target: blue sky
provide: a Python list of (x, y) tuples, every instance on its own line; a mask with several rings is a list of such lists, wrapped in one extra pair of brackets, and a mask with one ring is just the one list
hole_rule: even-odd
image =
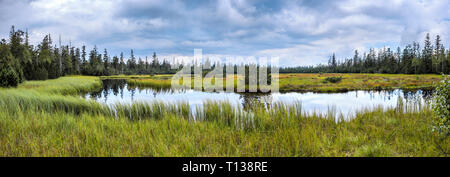
[(447, 49), (450, 42), (450, 2), (446, 0), (340, 0), (313, 0), (281, 1), (261, 0), (235, 1), (221, 0), (217, 1), (207, 0), (180, 1), (170, 0), (159, 1), (153, 0), (99, 0), (95, 1), (85, 0), (36, 0), (30, 1), (0, 0), (0, 38), (7, 38), (11, 24), (20, 29), (29, 29), (32, 42), (38, 43), (46, 33), (50, 33), (55, 43), (60, 33), (63, 43), (71, 43), (78, 46), (85, 45), (89, 48), (96, 44), (100, 49), (107, 48), (112, 55), (118, 55), (122, 50), (128, 57), (130, 49), (134, 49), (137, 56), (150, 56), (155, 51), (162, 58), (170, 58), (176, 56), (192, 56), (194, 48), (201, 48), (205, 56), (267, 56), (280, 56), (280, 64), (285, 66), (308, 65), (326, 63), (331, 53), (335, 52), (338, 58), (351, 57), (355, 48), (362, 53), (370, 48), (380, 48), (386, 46), (394, 48), (416, 41), (423, 41), (424, 35), (428, 32), (433, 36), (440, 34)]

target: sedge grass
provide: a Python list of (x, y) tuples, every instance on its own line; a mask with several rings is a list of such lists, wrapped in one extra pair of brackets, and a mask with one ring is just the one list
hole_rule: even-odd
[[(240, 124), (248, 127), (244, 129), (236, 125), (235, 119), (222, 119), (219, 115), (225, 112), (217, 108), (228, 106), (219, 104), (210, 103), (202, 114), (213, 116), (203, 121), (193, 121), (179, 117), (178, 113), (168, 112), (161, 113), (160, 118), (132, 120), (121, 114), (114, 116), (107, 114), (96, 114), (82, 113), (77, 115), (63, 111), (50, 112), (35, 110), (25, 110), (14, 113), (0, 109), (0, 156), (448, 156), (449, 144), (448, 138), (441, 141), (431, 132), (431, 111), (427, 109), (416, 112), (400, 112), (394, 109), (385, 109), (380, 107), (374, 110), (360, 112), (353, 120), (337, 122), (326, 117), (309, 115), (301, 116), (294, 116), (298, 112), (292, 107), (284, 107), (293, 111), (289, 113), (275, 110), (267, 111), (255, 111), (253, 116), (246, 117), (237, 116), (251, 124)], [(235, 123), (230, 124), (230, 120)]]

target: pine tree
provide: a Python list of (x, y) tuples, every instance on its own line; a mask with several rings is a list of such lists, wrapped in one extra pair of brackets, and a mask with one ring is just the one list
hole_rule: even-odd
[(124, 72), (124, 70), (126, 66), (125, 66), (123, 53), (121, 51), (120, 58), (120, 67), (119, 65), (120, 74), (123, 74)]
[(31, 61), (31, 57), (26, 45), (22, 44), (25, 42), (23, 40), (24, 32), (20, 30), (15, 30), (14, 26), (11, 27), (10, 36), (10, 41), (9, 45), (10, 51), (12, 55), (15, 60), (18, 60), (18, 63), (15, 64), (15, 66), (12, 66), (16, 71), (20, 79), (20, 82), (24, 81), (25, 79), (23, 72), (23, 66), (24, 66), (28, 65)]
[(69, 48), (69, 46), (64, 46), (62, 49), (62, 54), (63, 68), (63, 75), (68, 75), (72, 74), (72, 66), (73, 68), (72, 61), (71, 52)]
[(145, 64), (145, 69), (147, 73), (149, 69), (149, 65), (148, 58), (146, 55)]
[(87, 75), (89, 73), (88, 70), (89, 64), (87, 60), (86, 59), (86, 48), (83, 44), (81, 51), (81, 67), (80, 65), (81, 74), (83, 74)]
[(89, 64), (87, 68), (87, 73), (88, 71), (89, 75), (96, 75), (96, 68), (98, 64), (97, 58), (98, 52), (97, 53), (97, 48), (98, 47), (94, 46), (93, 50), (90, 51), (89, 56)]
[(107, 49), (104, 49), (103, 62), (104, 66), (104, 70), (103, 75), (110, 75), (109, 66), (110, 63), (108, 54)]
[(140, 58), (142, 57), (139, 57), (138, 62), (138, 74), (144, 74), (145, 72), (145, 62)]
[(113, 57), (112, 66), (114, 71), (112, 72), (115, 74), (117, 74), (119, 70), (119, 58), (116, 56)]
[(10, 50), (8, 45), (7, 45), (5, 40), (2, 40), (2, 42), (0, 42), (0, 87), (15, 87), (21, 82), (18, 74), (16, 68), (14, 68), (15, 63), (18, 61), (14, 59), (14, 58)]
[(331, 62), (332, 72), (336, 72), (337, 70), (336, 71), (337, 67), (336, 69), (337, 65), (336, 59), (335, 54), (335, 53), (332, 54)]
[(433, 49), (431, 43), (429, 33), (427, 33), (424, 44), (424, 47), (422, 53), (422, 68), (421, 73), (432, 73), (432, 53)]
[(52, 43), (50, 35), (46, 35), (40, 45), (38, 45), (38, 56), (37, 60), (35, 64), (36, 69), (34, 71), (33, 77), (32, 79), (40, 80), (44, 80), (48, 78), (48, 70), (51, 66), (52, 60), (53, 62), (51, 44)]
[(49, 67), (53, 69), (48, 70), (48, 78), (50, 79), (54, 79), (60, 77), (62, 75), (60, 67), (59, 58), (60, 60), (61, 56), (59, 52), (60, 50), (58, 48), (54, 47), (53, 54), (54, 58), (51, 63)]
[(130, 59), (126, 62), (128, 62), (127, 66), (128, 66), (130, 72), (135, 72), (136, 70), (136, 58), (135, 58), (133, 50), (131, 50)]
[(355, 53), (353, 59), (353, 71), (351, 71), (355, 73), (360, 71), (358, 69), (357, 70), (358, 66), (359, 55), (357, 50), (355, 50)]
[(74, 74), (79, 74), (81, 73), (80, 68), (81, 59), (80, 56), (81, 58), (80, 49), (78, 48), (76, 48), (74, 57), (72, 61), (74, 73), (73, 71)]

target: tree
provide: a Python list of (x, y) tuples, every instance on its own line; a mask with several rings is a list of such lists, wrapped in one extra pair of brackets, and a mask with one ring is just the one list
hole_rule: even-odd
[(136, 70), (136, 58), (135, 58), (133, 50), (131, 50), (130, 59), (126, 62), (128, 63), (127, 65), (129, 69), (129, 72), (135, 72)]
[(90, 75), (92, 75), (99, 76), (103, 74), (104, 66), (102, 63), (102, 55), (98, 53), (97, 47), (95, 45), (92, 51), (91, 49), (91, 51), (89, 55), (89, 63), (90, 63), (89, 67), (90, 72), (89, 70)]
[(19, 62), (14, 64), (16, 66), (12, 66), (16, 71), (20, 80), (20, 82), (24, 81), (25, 79), (23, 72), (23, 66), (28, 66), (31, 62), (31, 55), (29, 51), (28, 52), (28, 48), (24, 43), (23, 37), (25, 33), (23, 31), (19, 30), (15, 30), (14, 26), (11, 27), (10, 36), (10, 41), (9, 45), (10, 51), (14, 59), (18, 60)]
[(353, 72), (359, 72), (358, 68), (357, 70), (358, 66), (359, 55), (357, 50), (355, 50), (355, 53), (353, 59), (353, 69), (354, 67)]
[(149, 67), (149, 65), (148, 58), (146, 55), (145, 62), (145, 69), (148, 73)]
[(336, 60), (335, 53), (333, 53), (331, 58), (330, 59), (329, 64), (331, 68), (332, 71), (330, 72), (336, 72), (337, 63)]
[(119, 58), (116, 56), (113, 57), (112, 65), (114, 72), (114, 74), (117, 74), (119, 70)]
[(87, 70), (87, 71), (89, 74), (90, 75), (96, 75), (96, 69), (95, 69), (99, 63), (97, 60), (97, 54), (98, 56), (97, 48), (98, 47), (94, 46), (93, 50), (90, 51), (89, 56), (89, 64)]
[(126, 66), (125, 66), (123, 53), (121, 51), (120, 58), (120, 64), (119, 69), (121, 74), (125, 73), (124, 72), (124, 70)]
[(424, 44), (424, 47), (422, 53), (422, 68), (421, 72), (424, 73), (432, 73), (432, 53), (433, 49), (431, 43), (429, 33), (427, 33)]
[(433, 111), (436, 118), (434, 130), (442, 134), (446, 137), (450, 134), (449, 127), (450, 129), (450, 79), (448, 76), (443, 79), (440, 84), (436, 89), (435, 94), (434, 92)]
[(72, 55), (70, 51), (69, 46), (66, 46), (62, 47), (62, 53), (63, 69), (63, 75), (68, 75), (72, 74), (72, 59), (71, 55)]
[(60, 62), (61, 56), (59, 52), (60, 51), (59, 49), (55, 47), (53, 51), (53, 54), (54, 58), (51, 63), (50, 66), (50, 68), (52, 69), (48, 70), (48, 78), (50, 79), (54, 79), (60, 77), (62, 75), (61, 71), (62, 71), (60, 67)]
[[(324, 72), (337, 72), (344, 73), (351, 72), (374, 73), (388, 73), (395, 74), (397, 73), (412, 74), (443, 73), (448, 73), (450, 70), (450, 54), (448, 50), (446, 50), (441, 42), (440, 36), (436, 36), (436, 42), (434, 47), (430, 42), (429, 35), (427, 35), (424, 46), (422, 49), (419, 43), (415, 42), (411, 45), (407, 45), (403, 50), (399, 46), (395, 52), (390, 49), (385, 47), (377, 51), (371, 48), (368, 54), (364, 53), (361, 58), (358, 51), (356, 51), (352, 58), (346, 58), (342, 60), (337, 60), (334, 54), (328, 59), (328, 65), (306, 66), (280, 68), (280, 73), (293, 72), (311, 73)], [(168, 71), (171, 69), (166, 69), (160, 66), (164, 71)]]
[(46, 35), (43, 40), (38, 46), (38, 54), (37, 61), (34, 62), (35, 68), (34, 72), (32, 75), (34, 80), (43, 80), (48, 79), (48, 69), (51, 69), (51, 64), (53, 60), (52, 50), (51, 45), (52, 43), (50, 35)]
[(406, 74), (410, 74), (414, 73), (414, 71), (412, 67), (412, 63), (413, 55), (411, 47), (411, 45), (407, 45), (403, 51), (401, 58), (401, 72)]
[(103, 75), (110, 75), (109, 66), (109, 58), (108, 54), (107, 49), (104, 49), (103, 61), (104, 67)]
[(433, 73), (439, 73), (441, 70), (440, 66), (441, 58), (440, 54), (441, 52), (440, 48), (442, 47), (441, 44), (441, 40), (439, 35), (437, 35), (435, 41), (435, 47), (433, 51), (433, 56), (432, 60), (433, 66)]
[(0, 44), (0, 87), (16, 87), (21, 81), (14, 65), (15, 61), (16, 62), (7, 44), (6, 45), (6, 41), (2, 40)]
[[(72, 62), (73, 70), (72, 74), (80, 74), (80, 61), (81, 63), (80, 54), (80, 50), (81, 49), (77, 48), (76, 47), (74, 55), (72, 55)], [(74, 50), (72, 47), (72, 51)]]
[(152, 69), (154, 73), (156, 73), (161, 72), (158, 70), (160, 70), (159, 66), (159, 62), (155, 51), (152, 56), (152, 58), (151, 69)]
[(89, 72), (89, 64), (87, 60), (86, 59), (86, 48), (83, 44), (81, 52), (81, 67), (80, 65), (81, 74), (86, 74), (86, 76)]

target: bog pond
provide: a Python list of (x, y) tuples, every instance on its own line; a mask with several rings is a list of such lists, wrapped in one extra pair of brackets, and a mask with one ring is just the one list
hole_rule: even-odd
[(403, 90), (399, 89), (378, 91), (351, 91), (343, 93), (317, 93), (309, 92), (301, 93), (297, 92), (275, 93), (260, 94), (256, 93), (215, 92), (206, 92), (194, 90), (180, 90), (145, 87), (137, 87), (128, 85), (126, 80), (118, 79), (108, 79), (103, 81), (102, 89), (85, 94), (83, 97), (87, 99), (93, 99), (98, 102), (106, 104), (125, 103), (131, 103), (135, 101), (144, 102), (149, 102), (158, 101), (167, 103), (188, 102), (192, 108), (200, 107), (207, 101), (227, 101), (232, 104), (238, 106), (245, 107), (255, 102), (268, 103), (284, 102), (288, 104), (301, 103), (302, 110), (308, 113), (316, 113), (327, 114), (331, 112), (347, 117), (357, 111), (378, 106), (389, 107), (395, 107), (400, 99), (405, 103), (416, 103), (423, 104), (432, 97), (432, 90)]

